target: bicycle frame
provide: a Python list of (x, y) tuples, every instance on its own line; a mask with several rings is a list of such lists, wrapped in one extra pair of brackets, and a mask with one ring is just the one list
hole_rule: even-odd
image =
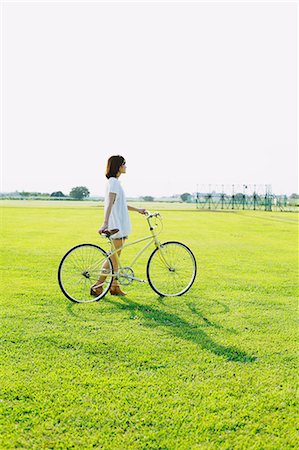
[[(156, 248), (161, 248), (161, 244), (157, 237), (163, 229), (161, 229), (159, 233), (154, 232), (158, 225), (152, 225), (151, 219), (159, 217), (158, 213), (153, 214), (149, 214), (147, 220), (151, 233), (151, 235), (134, 241), (127, 244), (125, 244), (120, 247), (116, 249), (114, 244), (113, 239), (109, 238), (111, 244), (112, 250), (109, 254), (109, 258), (115, 255), (117, 261), (118, 267), (118, 271), (112, 275), (114, 278), (118, 276), (119, 269), (123, 268), (118, 252), (128, 247), (139, 243), (145, 241), (150, 240), (137, 254), (133, 259), (129, 267), (133, 267), (136, 262), (143, 253), (149, 248), (153, 242)], [(162, 254), (161, 256), (167, 266), (168, 265), (166, 261)]]

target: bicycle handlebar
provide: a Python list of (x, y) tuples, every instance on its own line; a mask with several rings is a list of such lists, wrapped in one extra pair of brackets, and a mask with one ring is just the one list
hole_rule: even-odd
[[(159, 212), (154, 212), (152, 213), (148, 211), (147, 212), (145, 215), (146, 215), (146, 219), (148, 223), (150, 230), (153, 230), (158, 227), (158, 220), (157, 220), (158, 218), (160, 223), (162, 226), (162, 218)], [(156, 219), (155, 223), (152, 223), (151, 219)], [(161, 230), (162, 232), (162, 229)]]
[(145, 216), (146, 214), (147, 219), (151, 218), (152, 217), (157, 217), (161, 216), (159, 212), (157, 212), (151, 213), (150, 211), (146, 211)]

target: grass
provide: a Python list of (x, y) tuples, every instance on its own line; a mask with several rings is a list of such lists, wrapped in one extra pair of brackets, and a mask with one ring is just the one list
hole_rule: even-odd
[[(170, 299), (158, 297), (147, 285), (133, 284), (126, 289), (128, 295), (124, 298), (116, 298), (109, 295), (102, 301), (86, 305), (74, 304), (64, 298), (57, 285), (57, 269), (60, 259), (70, 246), (83, 242), (102, 242), (96, 231), (102, 220), (102, 209), (89, 204), (18, 202), (3, 202), (1, 317), (1, 422), (0, 445), (1, 449), (213, 449), (282, 449), (297, 448), (296, 420), (297, 354), (297, 216), (291, 213), (241, 211), (232, 213), (165, 210), (162, 240), (175, 239), (185, 243), (194, 251), (200, 271), (192, 289), (184, 296)], [(148, 234), (143, 216), (131, 213), (134, 232), (132, 239)], [(136, 276), (145, 277), (146, 254), (136, 270)], [(133, 251), (131, 246), (126, 254), (129, 260)]]

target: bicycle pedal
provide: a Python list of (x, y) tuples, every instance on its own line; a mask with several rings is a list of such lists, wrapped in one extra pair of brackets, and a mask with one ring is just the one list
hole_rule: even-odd
[(134, 280), (144, 284), (147, 284), (147, 282), (148, 281), (144, 280), (138, 278), (134, 278)]

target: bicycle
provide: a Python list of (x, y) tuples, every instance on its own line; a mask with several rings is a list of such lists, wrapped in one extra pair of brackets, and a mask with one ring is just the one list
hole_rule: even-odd
[[(157, 294), (164, 297), (171, 297), (183, 295), (189, 290), (194, 282), (197, 271), (196, 260), (192, 252), (185, 244), (175, 241), (160, 242), (158, 236), (163, 228), (162, 217), (158, 212), (152, 213), (147, 212), (146, 216), (151, 235), (145, 237), (123, 245), (120, 249), (116, 250), (111, 235), (119, 230), (106, 231), (101, 235), (108, 238), (111, 244), (111, 252), (107, 252), (99, 246), (94, 244), (80, 244), (73, 247), (63, 256), (58, 269), (58, 279), (59, 285), (64, 295), (73, 302), (86, 303), (97, 301), (104, 297), (110, 289), (113, 279), (116, 278), (121, 285), (130, 285), (134, 280), (146, 284), (146, 280), (135, 277), (133, 266), (144, 251), (153, 243), (155, 248), (149, 257), (146, 269), (148, 283)], [(136, 255), (129, 266), (122, 266), (118, 251), (147, 240), (149, 241)], [(100, 276), (104, 276), (103, 290), (99, 296), (91, 296), (90, 289)], [(115, 254), (118, 262), (118, 270), (114, 271), (111, 258)], [(159, 233), (155, 230), (161, 225)]]

